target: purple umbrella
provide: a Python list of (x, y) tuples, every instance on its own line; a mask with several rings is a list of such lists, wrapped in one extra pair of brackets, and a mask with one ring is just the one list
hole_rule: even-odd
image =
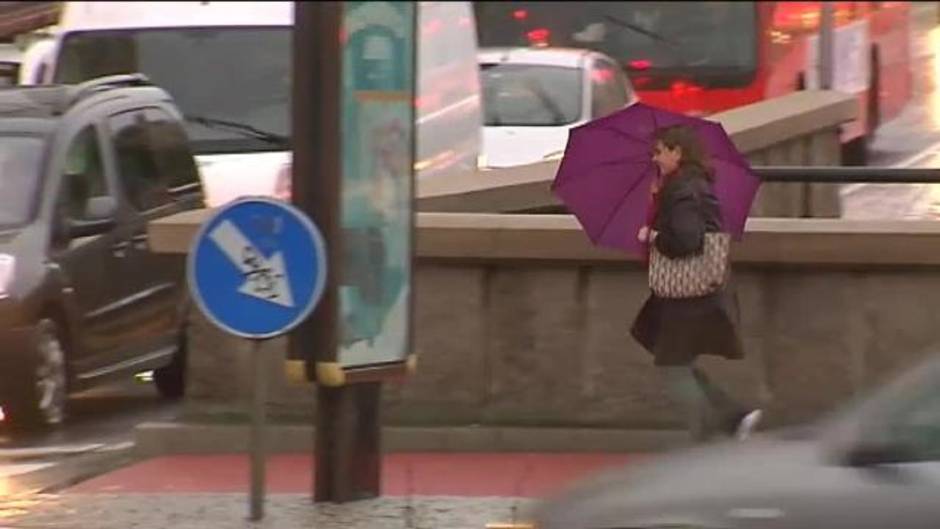
[(658, 128), (681, 124), (688, 125), (697, 131), (715, 172), (714, 192), (720, 202), (725, 230), (740, 240), (752, 202), (760, 183), (721, 125), (715, 122), (674, 113), (639, 103), (571, 130), (564, 155), (552, 186), (554, 192), (577, 218), (594, 244), (623, 250), (640, 255), (646, 252), (644, 245), (637, 240), (637, 231), (645, 224), (650, 205), (649, 189), (658, 171), (651, 158), (654, 144), (653, 135)]

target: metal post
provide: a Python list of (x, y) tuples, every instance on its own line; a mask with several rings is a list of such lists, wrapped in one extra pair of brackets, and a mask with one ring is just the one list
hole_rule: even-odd
[[(291, 335), (292, 356), (306, 360), (308, 379), (316, 380), (315, 362), (335, 362), (337, 353), (339, 321), (338, 283), (343, 265), (342, 233), (340, 223), (341, 185), (341, 93), (342, 53), (340, 35), (343, 12), (342, 2), (296, 2), (294, 6), (293, 67), (293, 145), (292, 201), (319, 226), (326, 242), (329, 273), (323, 298), (310, 319)], [(314, 501), (345, 501), (349, 499), (344, 480), (348, 475), (345, 456), (355, 410), (352, 390), (347, 387), (325, 387), (321, 385), (317, 387), (317, 401), (314, 449), (315, 471), (312, 494)]]
[(818, 45), (819, 43), (819, 87), (824, 90), (832, 89), (834, 76), (834, 9), (831, 2), (821, 2), (821, 6), (819, 32)]
[(261, 350), (261, 340), (252, 340), (253, 387), (253, 398), (251, 418), (250, 450), (251, 468), (250, 517), (251, 521), (260, 521), (264, 515), (266, 456), (265, 436), (267, 385), (266, 363)]

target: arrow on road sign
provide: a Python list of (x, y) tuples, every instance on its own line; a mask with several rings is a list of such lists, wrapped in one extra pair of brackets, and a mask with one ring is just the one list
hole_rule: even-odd
[(244, 276), (245, 281), (239, 289), (241, 293), (266, 301), (290, 308), (294, 306), (290, 286), (281, 252), (276, 252), (269, 258), (264, 257), (235, 225), (230, 220), (224, 220), (208, 235)]

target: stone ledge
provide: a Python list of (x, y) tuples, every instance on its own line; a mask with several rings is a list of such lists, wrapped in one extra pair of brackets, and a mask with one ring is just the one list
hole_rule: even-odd
[[(868, 220), (796, 218), (753, 218), (748, 221), (745, 239), (733, 247), (734, 262), (749, 264), (784, 265), (879, 265), (916, 266), (940, 264), (940, 223), (929, 220), (872, 221)], [(622, 252), (594, 247), (572, 215), (543, 215), (464, 213), (418, 213), (416, 251), (418, 258), (478, 260), (541, 260), (593, 262), (636, 262), (636, 258)], [(154, 221), (149, 228), (152, 246), (157, 252), (186, 253), (199, 226), (208, 216), (209, 210), (197, 210)]]
[[(748, 221), (745, 238), (733, 246), (733, 260), (738, 263), (761, 265), (877, 265), (916, 266), (940, 264), (940, 224), (927, 220), (878, 221), (835, 219), (753, 218)], [(601, 262), (637, 262), (636, 258), (622, 252), (595, 247), (584, 233), (575, 218), (569, 215), (516, 215), (452, 213), (421, 213), (418, 218), (417, 257), (422, 258), (465, 260), (532, 260), (579, 261), (586, 264)]]
[[(387, 427), (383, 429), (383, 449), (387, 452), (658, 452), (683, 447), (686, 443), (686, 432), (675, 430), (640, 430), (486, 427)], [(155, 422), (141, 424), (135, 430), (136, 450), (139, 456), (147, 457), (174, 454), (234, 453), (248, 451), (248, 426), (242, 425), (195, 423)], [(268, 428), (268, 453), (310, 452), (313, 448), (314, 430), (313, 426), (293, 425), (275, 425)]]

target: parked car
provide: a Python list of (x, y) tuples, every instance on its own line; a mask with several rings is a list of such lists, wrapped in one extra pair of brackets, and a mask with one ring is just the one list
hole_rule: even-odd
[(0, 404), (7, 421), (26, 426), (50, 426), (65, 420), (68, 394), (116, 377), (154, 369), (157, 388), (166, 396), (177, 397), (182, 394), (185, 359), (185, 314), (188, 309), (183, 258), (151, 252), (147, 234), (147, 222), (203, 206), (201, 186), (179, 113), (169, 95), (140, 76), (114, 76), (70, 86), (19, 87), (0, 90), (0, 276)]
[(600, 53), (581, 49), (551, 48), (493, 48), (481, 50), (478, 55), (484, 106), (483, 166), (495, 168), (535, 163), (563, 153), (570, 129), (596, 118), (605, 116), (638, 101), (629, 80), (614, 60)]
[(940, 526), (940, 395), (940, 356), (935, 356), (876, 393), (810, 426), (759, 436), (742, 443), (724, 443), (655, 458), (650, 462), (599, 475), (546, 502), (537, 515), (539, 529), (692, 528), (907, 529), (926, 529)]

